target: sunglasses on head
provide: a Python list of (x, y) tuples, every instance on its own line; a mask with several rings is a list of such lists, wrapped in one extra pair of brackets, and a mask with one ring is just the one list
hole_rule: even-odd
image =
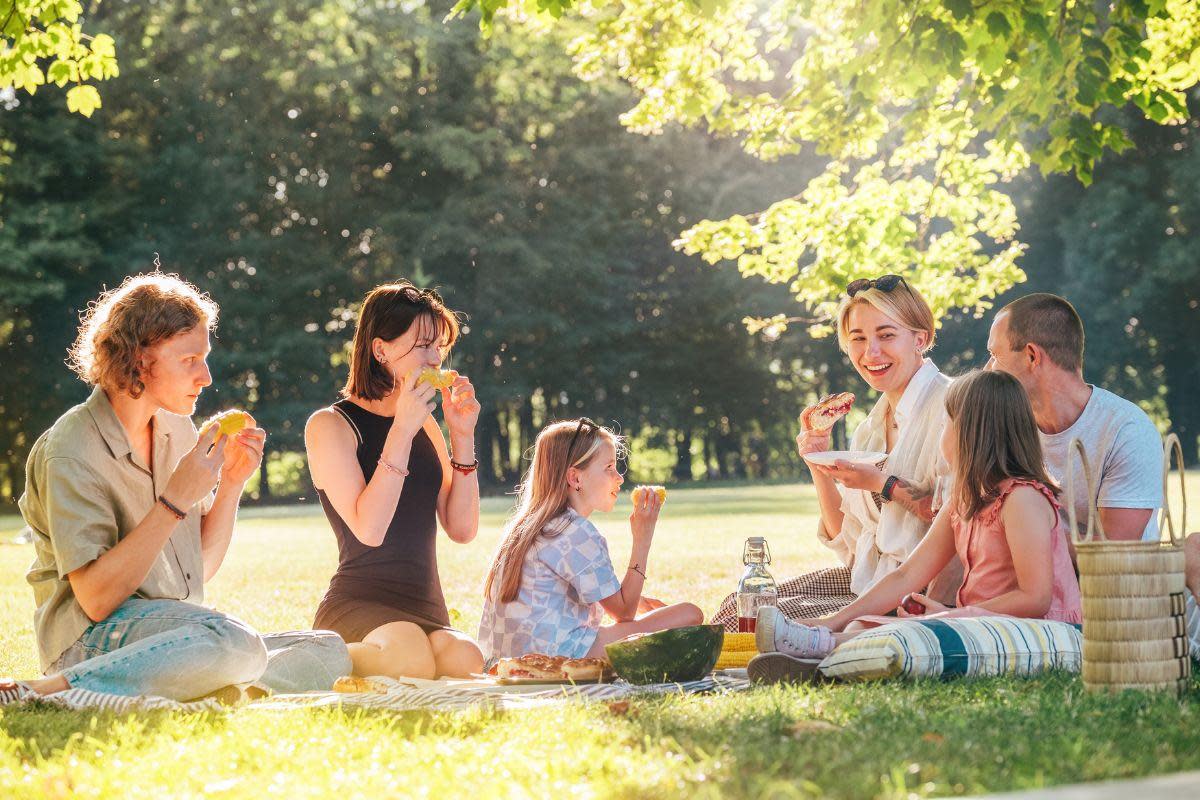
[(891, 292), (899, 285), (903, 283), (907, 285), (902, 275), (888, 274), (877, 278), (870, 279), (864, 278), (855, 280), (848, 284), (846, 288), (847, 295), (852, 298), (861, 292), (871, 288), (876, 288), (885, 292)]
[(572, 435), (568, 448), (568, 463), (574, 465), (573, 455), (576, 444), (581, 432), (586, 428), (594, 432), (598, 430), (599, 426), (587, 417), (581, 417)]

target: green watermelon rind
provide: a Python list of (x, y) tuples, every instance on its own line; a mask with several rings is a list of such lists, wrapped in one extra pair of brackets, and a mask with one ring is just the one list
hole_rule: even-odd
[(617, 676), (633, 684), (643, 685), (648, 684), (699, 680), (710, 673), (718, 660), (722, 647), (724, 632), (721, 625), (697, 625), (646, 634), (637, 634), (607, 645), (605, 651)]

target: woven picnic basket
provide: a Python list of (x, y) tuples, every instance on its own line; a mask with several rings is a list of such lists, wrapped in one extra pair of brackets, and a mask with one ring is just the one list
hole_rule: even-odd
[[(1096, 486), (1085, 449), (1078, 439), (1071, 440), (1068, 455), (1080, 454), (1088, 495), (1088, 518), (1085, 534), (1079, 535), (1074, 502), (1075, 490), (1073, 469), (1065, 469), (1065, 506), (1077, 557), (1083, 612), (1083, 682), (1088, 689), (1113, 691), (1127, 688), (1184, 692), (1192, 672), (1186, 637), (1183, 535), (1177, 532), (1166, 492), (1173, 456), (1178, 463), (1181, 485), (1184, 481), (1182, 452), (1178, 438), (1172, 433), (1164, 443), (1163, 468), (1164, 505), (1159, 518), (1159, 541), (1109, 541), (1098, 513)], [(1184, 491), (1180, 531), (1186, 530), (1186, 495)], [(1164, 527), (1168, 539), (1160, 539)]]

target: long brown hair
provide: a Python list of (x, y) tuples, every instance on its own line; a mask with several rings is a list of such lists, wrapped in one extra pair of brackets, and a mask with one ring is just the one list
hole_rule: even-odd
[(498, 601), (506, 603), (517, 599), (525, 559), (531, 546), (539, 536), (555, 537), (563, 531), (563, 526), (548, 530), (547, 526), (564, 512), (569, 504), (568, 470), (572, 467), (586, 469), (604, 441), (611, 443), (620, 457), (624, 449), (623, 439), (611, 430), (579, 420), (568, 420), (553, 423), (542, 430), (535, 441), (531, 466), (518, 490), (518, 505), (508, 523), (484, 586), (484, 598), (491, 597), (493, 584), (499, 581)]
[(374, 287), (365, 297), (359, 313), (350, 358), (351, 369), (347, 382), (341, 392), (343, 397), (357, 397), (369, 400), (378, 400), (394, 389), (394, 379), (386, 367), (376, 358), (372, 344), (375, 337), (390, 341), (404, 334), (415, 324), (421, 325), (419, 332), (430, 341), (438, 341), (445, 355), (457, 340), (460, 328), (458, 314), (446, 307), (440, 295), (433, 289), (419, 289), (406, 280)]
[(111, 392), (125, 391), (133, 398), (139, 398), (145, 389), (141, 361), (145, 350), (160, 342), (203, 325), (210, 331), (216, 327), (219, 306), (205, 294), (176, 274), (154, 272), (126, 277), (119, 287), (103, 292), (82, 314), (76, 340), (69, 350), (67, 364), (86, 384), (99, 386)]
[(950, 424), (954, 426), (954, 440), (957, 451), (953, 497), (962, 518), (972, 518), (997, 498), (1000, 483), (1009, 478), (1030, 479), (1046, 485), (1057, 497), (1058, 488), (1045, 469), (1039, 434), (1028, 395), (1017, 379), (1004, 372), (975, 370), (957, 379), (948, 389), (945, 402)]

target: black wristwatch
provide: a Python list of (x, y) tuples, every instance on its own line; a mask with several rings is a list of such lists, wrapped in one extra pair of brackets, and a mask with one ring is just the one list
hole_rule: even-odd
[(889, 475), (885, 481), (884, 485), (880, 493), (880, 495), (885, 502), (892, 502), (892, 494), (896, 485), (900, 480), (896, 475)]

